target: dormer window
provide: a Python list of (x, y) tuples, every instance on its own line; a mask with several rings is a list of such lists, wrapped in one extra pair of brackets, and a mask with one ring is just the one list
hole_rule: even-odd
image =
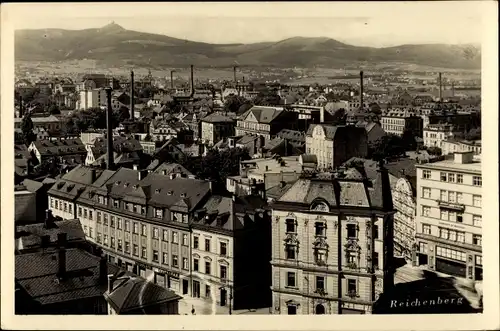
[(173, 191), (168, 191), (167, 193), (168, 195), (172, 195), (173, 193)]
[(133, 185), (133, 189), (137, 189), (138, 187), (138, 185)]
[(180, 197), (181, 196), (183, 198), (187, 197), (186, 196), (186, 193), (181, 193)]
[(161, 193), (160, 192), (160, 189), (156, 189), (155, 192), (157, 194)]

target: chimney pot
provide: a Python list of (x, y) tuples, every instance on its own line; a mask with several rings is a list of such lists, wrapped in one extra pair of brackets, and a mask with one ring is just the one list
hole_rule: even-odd
[(65, 278), (66, 274), (66, 250), (64, 247), (60, 247), (58, 253), (58, 278), (63, 279)]
[(107, 278), (108, 272), (108, 268), (107, 261), (106, 257), (102, 256), (99, 262), (99, 281), (101, 285), (105, 285), (107, 283), (108, 277)]
[(113, 275), (108, 275), (107, 277), (108, 287), (107, 285), (108, 291), (108, 293), (111, 293), (113, 291), (114, 277)]

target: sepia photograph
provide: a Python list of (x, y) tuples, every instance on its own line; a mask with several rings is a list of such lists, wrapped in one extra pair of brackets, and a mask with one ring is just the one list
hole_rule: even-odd
[[(493, 2), (418, 2), (410, 3), (170, 3), (59, 3), (2, 5), (2, 27), (10, 30), (2, 32), (2, 207), (2, 296), (11, 295), (9, 311), (18, 319), (51, 316), (51, 326), (66, 315), (88, 319), (96, 315), (179, 315), (179, 325), (197, 316), (253, 316), (234, 329), (256, 327), (260, 318), (287, 315), (383, 315), (388, 329), (393, 318), (427, 314), (453, 322), (464, 316), (480, 328), (485, 325), (485, 310), (498, 311), (498, 98), (497, 41), (486, 36), (484, 27), (499, 28), (493, 19), (489, 24), (484, 9), (497, 10)], [(275, 327), (296, 329), (289, 318)], [(301, 326), (313, 328), (315, 316), (310, 316)], [(368, 322), (364, 328), (378, 327)]]

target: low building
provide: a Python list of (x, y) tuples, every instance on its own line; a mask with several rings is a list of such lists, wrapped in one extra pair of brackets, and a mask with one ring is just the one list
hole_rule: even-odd
[(379, 140), (386, 135), (386, 133), (380, 124), (376, 122), (369, 122), (363, 121), (356, 123), (357, 128), (358, 127), (362, 127), (366, 130), (367, 134), (367, 136), (368, 144), (372, 144)]
[(234, 135), (234, 131), (235, 121), (230, 118), (216, 113), (212, 113), (201, 120), (201, 136), (202, 142), (211, 146), (223, 139)]
[(381, 124), (382, 128), (386, 133), (395, 135), (402, 136), (405, 131), (411, 132), (414, 137), (422, 137), (423, 127), (423, 119), (414, 112), (408, 111), (389, 111), (381, 117)]
[(424, 146), (429, 147), (435, 147), (442, 148), (443, 144), (443, 141), (451, 139), (456, 135), (460, 133), (453, 125), (447, 124), (428, 124), (423, 130), (423, 134)]
[(481, 149), (482, 141), (480, 140), (463, 140), (451, 138), (442, 141), (441, 143), (442, 155), (452, 154), (456, 152), (467, 152), (471, 151), (476, 155), (482, 155), (482, 147)]
[[(62, 125), (61, 121), (54, 115), (48, 116), (32, 116), (31, 119), (33, 123), (34, 130), (42, 129), (52, 132), (61, 130)], [(14, 129), (20, 129), (21, 127), (22, 118), (14, 118)]]
[(450, 158), (437, 162), (417, 164), (417, 224), (416, 235), (418, 254), (417, 263), (432, 270), (459, 277), (475, 280), (482, 280), (482, 183), (481, 162), (474, 159), (473, 152), (456, 153)]
[(368, 146), (367, 133), (365, 129), (353, 126), (336, 126), (320, 124), (316, 125), (312, 124), (309, 128), (306, 134), (306, 153), (316, 155), (319, 169), (334, 169), (352, 157), (366, 157), (368, 150)]
[(123, 275), (120, 274), (108, 276), (108, 288), (104, 295), (104, 297), (108, 303), (108, 315), (178, 315), (178, 307), (179, 301), (182, 297), (167, 289), (140, 277)]
[(43, 222), (45, 216), (45, 212), (48, 208), (48, 204), (46, 194), (51, 185), (37, 181), (28, 179), (24, 179), (20, 185), (15, 186), (15, 190), (14, 194), (15, 198), (15, 223), (19, 225), (24, 224), (38, 223)]
[[(62, 243), (60, 248), (55, 251), (47, 251), (15, 255), (15, 310), (16, 314), (29, 315), (33, 314), (52, 315), (102, 315), (107, 314), (107, 305), (103, 295), (106, 289), (107, 279), (107, 274), (118, 271), (116, 267), (107, 264), (106, 260), (79, 249), (65, 249)], [(60, 234), (60, 241), (65, 241), (64, 236)]]
[(48, 140), (40, 141), (36, 141), (32, 142), (28, 148), (29, 152), (35, 155), (39, 163), (41, 163), (44, 161), (53, 157), (73, 157), (84, 160), (87, 153), (85, 146), (79, 138), (70, 138), (68, 139)]
[(331, 177), (301, 178), (285, 193), (273, 203), (272, 226), (272, 278), (273, 314), (370, 314), (376, 301), (382, 293), (393, 287), (394, 279), (392, 263), (393, 253), (393, 206), (387, 170), (381, 168), (376, 179), (371, 186), (366, 180), (353, 180)]

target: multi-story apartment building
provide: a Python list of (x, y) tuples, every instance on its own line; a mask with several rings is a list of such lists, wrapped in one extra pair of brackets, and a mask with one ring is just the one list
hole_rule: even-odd
[(351, 126), (336, 126), (320, 124), (312, 124), (309, 128), (306, 134), (306, 153), (316, 155), (319, 169), (333, 169), (339, 166), (344, 162), (353, 157), (366, 157), (368, 148), (367, 137), (367, 133), (365, 129), (361, 127)]
[(416, 201), (414, 197), (412, 185), (407, 178), (399, 178), (396, 183), (392, 191), (394, 207), (397, 211), (394, 216), (394, 250), (395, 254), (404, 258), (408, 262), (413, 263), (415, 258), (415, 237), (416, 229), (415, 225), (416, 207)]
[(232, 119), (222, 115), (213, 113), (201, 119), (201, 137), (202, 141), (210, 146), (212, 146), (221, 140), (221, 139), (229, 137), (234, 135), (234, 131), (235, 121)]
[[(265, 280), (269, 274), (270, 246), (260, 241), (270, 243), (267, 213), (254, 204), (243, 204), (238, 201), (212, 195), (210, 182), (176, 176), (168, 176), (123, 168), (113, 171), (81, 166), (64, 175), (48, 192), (51, 209), (55, 215), (67, 219), (79, 219), (87, 240), (102, 248), (110, 263), (124, 267), (128, 270), (182, 295), (203, 296), (220, 305), (244, 306), (253, 292), (269, 290), (270, 282), (255, 282), (254, 278)], [(206, 261), (212, 262), (206, 270)], [(211, 239), (210, 244), (206, 245), (206, 239)], [(234, 261), (233, 257), (238, 257), (239, 262)]]
[(422, 137), (423, 125), (423, 121), (421, 117), (416, 114), (412, 112), (404, 111), (391, 111), (382, 116), (381, 120), (381, 124), (384, 131), (389, 134), (394, 134), (400, 136), (406, 131), (412, 132), (413, 136)]
[(90, 89), (88, 90), (81, 90), (79, 93), (79, 99), (76, 104), (76, 108), (85, 110), (91, 108), (102, 108), (106, 107), (107, 103), (107, 98), (105, 89)]
[(474, 160), (472, 152), (454, 153), (453, 158), (437, 162), (417, 165), (417, 223), (416, 236), (418, 252), (418, 265), (427, 265), (429, 269), (444, 273), (469, 279), (482, 280), (482, 245), (481, 228), (482, 210), (481, 206), (482, 190), (481, 163)]
[(428, 124), (423, 130), (423, 134), (424, 146), (429, 147), (437, 147), (442, 148), (443, 141), (453, 138), (459, 132), (453, 125), (447, 124)]
[(275, 314), (362, 314), (371, 313), (374, 304), (382, 292), (392, 289), (394, 271), (392, 267), (393, 247), (393, 209), (390, 185), (387, 170), (382, 168), (373, 183), (373, 187), (369, 187), (368, 181), (336, 178), (301, 178), (273, 204), (272, 225), (272, 244), (273, 310)]
[(240, 120), (237, 121), (237, 125), (235, 131), (235, 136), (249, 135), (264, 136), (264, 142), (268, 141), (278, 134), (284, 128), (294, 130), (297, 128), (298, 114), (297, 112), (287, 111), (280, 107), (254, 106), (242, 115)]

